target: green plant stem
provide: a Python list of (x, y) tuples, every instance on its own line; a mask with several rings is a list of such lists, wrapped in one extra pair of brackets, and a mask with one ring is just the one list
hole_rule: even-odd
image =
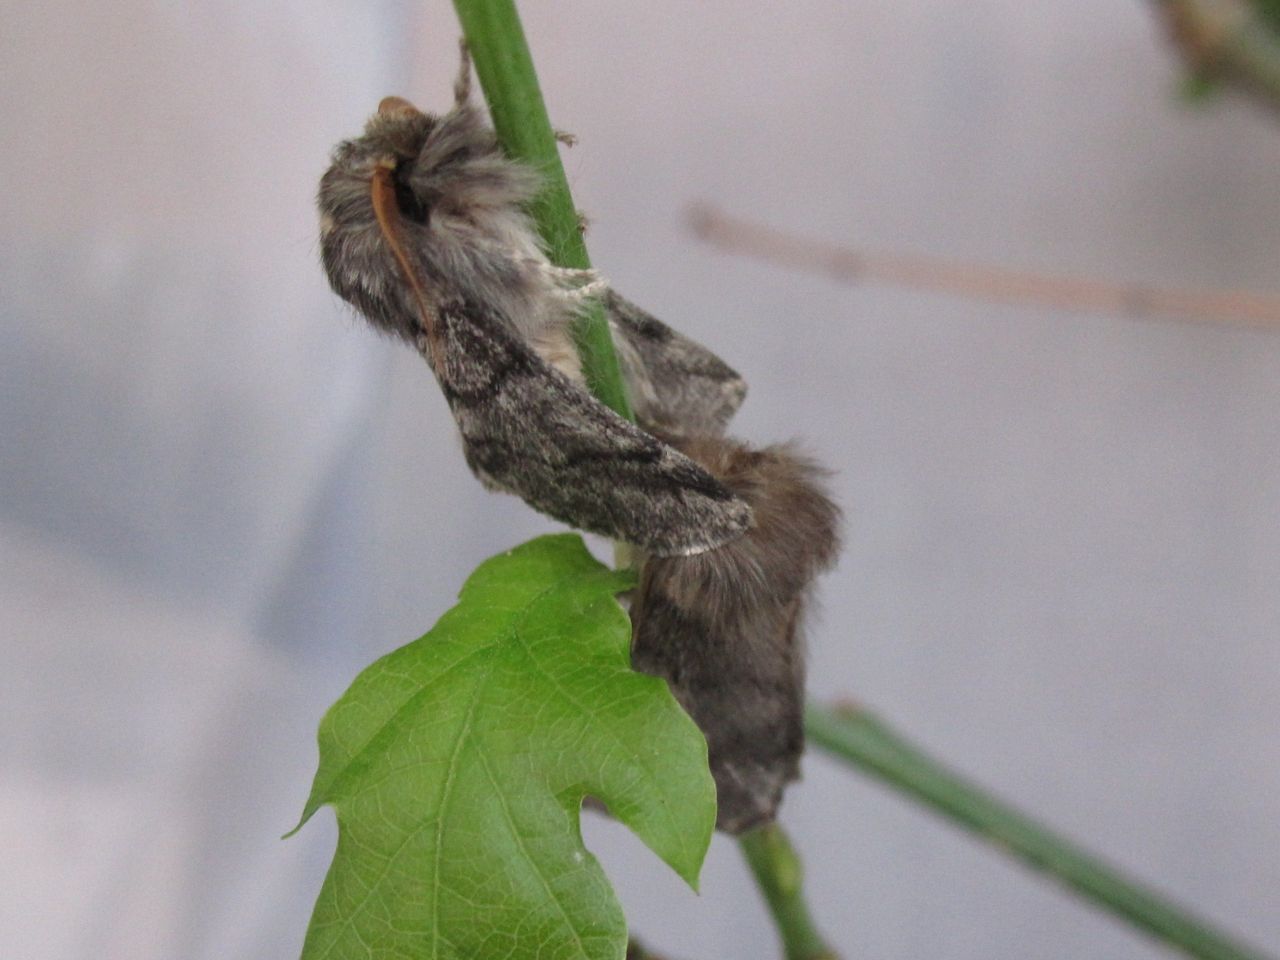
[(785, 960), (835, 960), (836, 955), (822, 938), (813, 921), (802, 893), (803, 872), (800, 859), (782, 828), (775, 823), (744, 833), (738, 838), (740, 847), (774, 919), (783, 943)]
[[(806, 716), (810, 741), (882, 780), (1065, 884), (1097, 904), (1191, 956), (1212, 960), (1265, 960), (1264, 955), (1241, 946), (1181, 910), (1119, 875), (1116, 871), (942, 767), (865, 711), (835, 711), (811, 706)], [(533, 211), (554, 263), (584, 269), (590, 265), (572, 199), (513, 0), (453, 0), (501, 142), (510, 155), (541, 169), (548, 184)], [(739, 842), (787, 946), (789, 959), (831, 957), (816, 931), (802, 897), (799, 861), (783, 832), (775, 826), (743, 835)], [(597, 310), (576, 330), (589, 386), (603, 402), (631, 420), (631, 414), (606, 321)]]
[[(553, 264), (583, 270), (591, 266), (572, 197), (514, 0), (454, 0), (454, 5), (483, 90), (498, 139), (508, 155), (539, 170), (546, 184), (531, 208)], [(600, 400), (627, 420), (634, 420), (603, 310), (597, 305), (584, 312), (573, 330), (587, 385)]]
[(950, 771), (900, 736), (868, 711), (860, 708), (824, 708), (810, 705), (805, 715), (808, 741), (922, 803), (991, 844), (1076, 891), (1080, 895), (1189, 956), (1211, 960), (1266, 960), (1263, 954), (1238, 943), (1182, 909), (1126, 877), (1112, 867)]
[[(532, 210), (553, 262), (565, 267), (588, 268), (590, 263), (574, 205), (514, 0), (453, 0), (488, 105), (498, 138), (507, 154), (542, 171), (546, 185)], [(815, 951), (787, 955), (808, 960), (830, 956), (815, 933), (799, 887), (799, 861), (779, 829), (771, 828), (769, 833), (757, 832), (740, 838), (742, 848), (789, 950), (793, 942)], [(633, 419), (607, 323), (599, 309), (587, 314), (575, 332), (588, 385), (596, 396), (625, 418)]]

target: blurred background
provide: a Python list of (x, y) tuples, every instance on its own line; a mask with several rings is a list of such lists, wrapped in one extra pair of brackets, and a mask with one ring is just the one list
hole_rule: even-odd
[[(580, 138), (565, 159), (596, 263), (627, 296), (720, 351), (753, 385), (734, 432), (757, 443), (798, 436), (837, 471), (849, 542), (810, 634), (813, 694), (864, 701), (937, 755), (1171, 895), (1262, 946), (1280, 937), (1280, 332), (968, 300), (871, 283), (854, 286), (727, 254), (695, 239), (684, 214), (693, 200), (820, 240), (1120, 282), (1280, 292), (1280, 119), (1243, 97), (1191, 108), (1176, 94), (1184, 72), (1148, 5), (1137, 0), (700, 3), (525, 2), (526, 27), (554, 122)], [(329, 293), (318, 260), (313, 194), (329, 149), (393, 91), (429, 109), (447, 107), (459, 29), (445, 0), (83, 3), (9, 4), (0, 43), (0, 232), (0, 953), (15, 960), (262, 960), (296, 955), (336, 837), (328, 811), (286, 842), (310, 786), (319, 716), (368, 661), (427, 630), (482, 558), (553, 527), (512, 498), (486, 494), (466, 471), (444, 402), (420, 358), (376, 337)], [(848, 958), (1157, 958), (1167, 953), (876, 785), (813, 754), (783, 813), (807, 863), (813, 910)], [(717, 837), (697, 897), (623, 829), (593, 816), (587, 828), (636, 930), (651, 946), (687, 959), (775, 957), (774, 934), (735, 848)]]

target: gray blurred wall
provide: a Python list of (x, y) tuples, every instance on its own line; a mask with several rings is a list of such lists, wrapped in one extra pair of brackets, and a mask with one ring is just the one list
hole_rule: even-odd
[[(1142, 2), (981, 2), (605, 3), (524, 3), (527, 26), (555, 123), (580, 137), (566, 161), (597, 263), (625, 293), (723, 353), (753, 384), (736, 432), (759, 442), (797, 435), (834, 468), (848, 519), (848, 551), (824, 586), (810, 654), (814, 694), (865, 701), (952, 764), (1260, 945), (1280, 942), (1280, 334), (974, 302), (881, 286), (850, 287), (714, 252), (689, 237), (680, 211), (695, 198), (818, 238), (1102, 279), (1280, 291), (1280, 122), (1233, 100), (1192, 111), (1176, 100), (1177, 71)], [(553, 526), (511, 499), (486, 495), (464, 470), (444, 404), (420, 360), (373, 337), (329, 295), (318, 266), (311, 197), (329, 147), (393, 90), (428, 106), (446, 104), (457, 30), (447, 3), (69, 3), (8, 6), (0, 48), (0, 231), (0, 954), (20, 960), (259, 960), (295, 956), (335, 838), (329, 814), (284, 843), (310, 784), (317, 718), (364, 663), (428, 628), (479, 559)], [(783, 817), (805, 853), (816, 915), (848, 958), (1158, 958), (1161, 950), (867, 781), (813, 755)], [(586, 835), (609, 869), (637, 932), (677, 957), (775, 957), (771, 931), (732, 844), (715, 841), (697, 898), (620, 827), (593, 818)]]

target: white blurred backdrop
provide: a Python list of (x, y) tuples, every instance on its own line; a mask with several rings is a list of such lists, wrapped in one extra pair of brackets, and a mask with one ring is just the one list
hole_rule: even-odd
[[(596, 262), (626, 294), (723, 354), (753, 385), (735, 432), (758, 443), (798, 435), (837, 470), (849, 541), (810, 636), (813, 693), (866, 701), (938, 756), (1259, 945), (1280, 941), (1280, 334), (967, 301), (875, 285), (852, 287), (724, 255), (691, 238), (681, 212), (694, 199), (821, 239), (1125, 282), (1276, 290), (1280, 251), (1280, 121), (1242, 102), (1192, 109), (1176, 100), (1177, 67), (1139, 0), (704, 3), (565, 1), (522, 5), (554, 123), (580, 137), (565, 159)], [(458, 30), (445, 0), (71, 4), (7, 5), (0, 54), (0, 660), (0, 955), (17, 960), (265, 960), (296, 955), (336, 836), (328, 812), (284, 843), (309, 787), (318, 717), (366, 662), (429, 628), (477, 561), (554, 525), (471, 480), (434, 381), (418, 358), (370, 334), (328, 291), (318, 263), (312, 196), (328, 150), (392, 91), (430, 108), (447, 106)], [(1164, 951), (884, 790), (813, 755), (783, 814), (807, 861), (814, 912), (847, 958), (1158, 958)], [(587, 829), (640, 935), (686, 960), (776, 957), (772, 931), (733, 845), (717, 838), (696, 897), (623, 829), (594, 818)]]

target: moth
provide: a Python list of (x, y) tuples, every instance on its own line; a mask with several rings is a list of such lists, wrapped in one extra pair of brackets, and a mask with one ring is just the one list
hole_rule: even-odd
[[(360, 137), (338, 145), (319, 188), (322, 258), (332, 286), (374, 325), (411, 343), (430, 364), (458, 424), (468, 465), (485, 485), (517, 494), (536, 509), (582, 529), (642, 546), (657, 555), (692, 554), (743, 535), (750, 523), (750, 508), (693, 461), (597, 402), (586, 390), (569, 327), (587, 299), (604, 292), (593, 272), (558, 269), (548, 261), (524, 207), (540, 186), (533, 171), (504, 157), (478, 109), (469, 102), (469, 72), (465, 59), (453, 110), (438, 117), (419, 112), (401, 98), (385, 98)], [(640, 423), (692, 428), (726, 422), (746, 394), (742, 378), (711, 354), (612, 293), (604, 298)], [(681, 411), (687, 399), (702, 423), (687, 422)]]
[[(336, 146), (318, 192), (322, 260), (332, 288), (379, 329), (409, 342), (429, 363), (457, 423), (467, 464), (486, 486), (520, 496), (532, 507), (565, 523), (633, 545), (642, 560), (641, 582), (632, 602), (635, 668), (663, 677), (708, 738), (712, 771), (718, 785), (721, 829), (737, 831), (771, 818), (802, 751), (801, 708), (804, 676), (800, 631), (805, 598), (814, 575), (834, 559), (838, 512), (822, 489), (820, 469), (783, 446), (755, 452), (722, 434), (746, 395), (745, 381), (711, 351), (680, 334), (617, 294), (595, 273), (551, 265), (525, 207), (540, 187), (534, 171), (505, 157), (483, 115), (470, 101), (470, 70), (465, 48), (452, 109), (441, 115), (425, 114), (396, 96), (384, 99), (360, 136)], [(630, 423), (596, 400), (585, 386), (570, 328), (581, 310), (593, 299), (604, 305), (638, 423)]]

